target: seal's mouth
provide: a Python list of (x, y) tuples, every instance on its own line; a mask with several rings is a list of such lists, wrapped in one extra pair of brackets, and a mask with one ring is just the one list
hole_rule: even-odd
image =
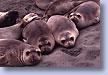
[(39, 44), (39, 46), (40, 50), (43, 46), (50, 46), (52, 45), (48, 42), (47, 44)]
[(40, 48), (43, 55), (48, 54), (51, 52), (51, 44), (49, 42), (46, 44), (41, 45), (43, 44), (39, 44), (39, 48)]
[(64, 47), (68, 48), (72, 48), (74, 45), (74, 37), (70, 37), (69, 39), (61, 40), (61, 44), (62, 43)]
[(40, 59), (37, 59), (35, 55), (33, 55), (29, 58), (28, 62), (32, 64), (30, 65), (34, 65), (39, 63), (40, 61)]

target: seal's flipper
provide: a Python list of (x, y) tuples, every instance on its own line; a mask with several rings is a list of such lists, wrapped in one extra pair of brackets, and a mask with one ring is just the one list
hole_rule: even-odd
[(6, 64), (7, 62), (8, 64), (8, 62), (5, 55), (1, 56), (0, 57), (0, 66), (2, 66)]

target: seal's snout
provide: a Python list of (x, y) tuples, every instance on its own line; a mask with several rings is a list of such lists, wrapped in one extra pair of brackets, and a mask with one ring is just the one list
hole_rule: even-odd
[(48, 54), (52, 51), (50, 47), (48, 46), (43, 46), (41, 49), (43, 55), (47, 55)]
[(70, 42), (67, 42), (66, 47), (68, 48), (72, 48), (74, 45), (72, 41), (68, 41)]
[(46, 42), (39, 44), (38, 48), (39, 47), (40, 48), (43, 55), (49, 54), (52, 50), (51, 47), (51, 43), (49, 42)]
[(72, 48), (74, 45), (74, 37), (70, 37), (70, 38), (62, 40), (61, 39), (61, 43), (65, 46), (64, 47), (68, 48)]
[(40, 59), (36, 59), (36, 56), (34, 55), (33, 54), (30, 58), (29, 62), (33, 64), (34, 64), (40, 61)]
[(74, 23), (78, 23), (78, 21), (76, 17), (72, 17), (71, 19)]

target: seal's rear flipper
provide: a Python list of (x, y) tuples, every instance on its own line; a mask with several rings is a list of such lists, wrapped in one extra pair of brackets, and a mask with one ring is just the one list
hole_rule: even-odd
[(5, 55), (1, 56), (0, 57), (0, 66), (4, 66), (7, 62), (8, 64), (8, 62)]

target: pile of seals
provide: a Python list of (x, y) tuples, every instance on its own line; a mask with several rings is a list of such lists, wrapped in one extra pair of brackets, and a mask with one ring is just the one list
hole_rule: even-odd
[(18, 11), (12, 10), (5, 12), (0, 12), (0, 66), (33, 66), (39, 63), (41, 60), (42, 55), (46, 55), (51, 53), (54, 50), (55, 44), (58, 44), (68, 49), (69, 48), (71, 48), (75, 46), (75, 43), (79, 35), (80, 30), (89, 26), (96, 24), (100, 21), (100, 4), (93, 1), (86, 1), (68, 0), (36, 0), (36, 4), (40, 9), (45, 10), (45, 14), (44, 12), (43, 17), (41, 17), (35, 13), (30, 13), (24, 16), (22, 20), (17, 23), (18, 17), (19, 16)]

